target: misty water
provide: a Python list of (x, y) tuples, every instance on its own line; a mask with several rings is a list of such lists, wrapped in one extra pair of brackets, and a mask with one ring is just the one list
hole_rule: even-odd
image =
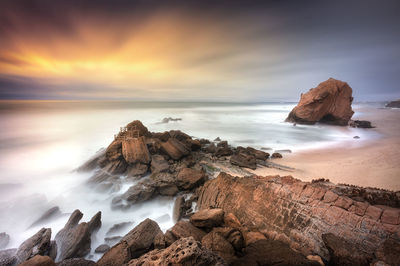
[[(234, 146), (252, 146), (256, 148), (290, 149), (294, 152), (301, 150), (322, 147), (346, 141), (354, 142), (353, 135), (361, 136), (360, 143), (378, 137), (375, 133), (364, 130), (323, 125), (308, 126), (300, 125), (294, 126), (283, 121), (295, 104), (291, 103), (240, 104), (226, 103), (143, 103), (120, 102), (0, 102), (0, 232), (7, 232), (11, 238), (8, 248), (16, 247), (43, 227), (52, 227), (52, 239), (65, 224), (73, 210), (80, 209), (84, 214), (83, 221), (87, 221), (98, 211), (102, 211), (102, 227), (92, 241), (91, 257), (97, 245), (104, 243), (104, 235), (113, 224), (133, 221), (133, 225), (118, 233), (122, 236), (145, 218), (155, 219), (164, 231), (173, 225), (172, 218), (173, 198), (159, 198), (124, 211), (111, 209), (111, 201), (113, 197), (126, 191), (131, 184), (127, 183), (122, 186), (120, 191), (111, 193), (96, 192), (85, 184), (91, 173), (78, 173), (74, 170), (96, 153), (99, 149), (108, 145), (121, 127), (134, 120), (141, 120), (148, 129), (154, 132), (178, 129), (196, 138), (214, 139), (219, 137)], [(64, 214), (57, 219), (31, 227), (32, 223), (50, 208), (58, 205)], [(180, 122), (159, 123), (165, 117), (182, 118)], [(101, 256), (97, 254), (90, 258), (96, 260)]]

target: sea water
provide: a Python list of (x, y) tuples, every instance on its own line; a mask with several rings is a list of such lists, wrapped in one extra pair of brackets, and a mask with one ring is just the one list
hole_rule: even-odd
[[(274, 150), (289, 149), (294, 152), (304, 149), (318, 148), (352, 140), (355, 135), (360, 136), (360, 142), (379, 137), (374, 131), (324, 125), (295, 125), (283, 122), (296, 103), (223, 103), (123, 102), (67, 101), (1, 101), (0, 107), (0, 231), (10, 235), (11, 240), (7, 248), (17, 247), (42, 227), (52, 227), (52, 238), (63, 227), (72, 211), (79, 208), (84, 214), (82, 221), (87, 221), (98, 211), (102, 211), (102, 227), (92, 240), (92, 250), (89, 258), (96, 260), (101, 256), (93, 252), (96, 247), (104, 242), (105, 233), (113, 224), (132, 221), (133, 225), (120, 232), (122, 236), (145, 218), (155, 219), (164, 231), (173, 225), (172, 218), (173, 198), (158, 198), (145, 203), (139, 204), (128, 210), (111, 210), (111, 198), (126, 191), (132, 183), (125, 183), (120, 191), (109, 194), (96, 192), (84, 184), (92, 173), (78, 173), (74, 170), (96, 153), (100, 149), (112, 142), (114, 134), (118, 133), (119, 128), (134, 120), (141, 120), (150, 131), (159, 132), (175, 129), (181, 130), (195, 138), (206, 138), (212, 140), (219, 137), (234, 146), (249, 146)], [(64, 214), (58, 218), (37, 226), (30, 225), (47, 210), (57, 205)], [(180, 118), (177, 122), (161, 123), (165, 117)], [(355, 117), (361, 115), (356, 112)], [(357, 105), (353, 108), (357, 111)]]

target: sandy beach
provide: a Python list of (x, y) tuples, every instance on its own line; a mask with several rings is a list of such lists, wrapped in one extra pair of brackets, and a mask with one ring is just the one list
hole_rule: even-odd
[(335, 183), (341, 183), (352, 184), (367, 187), (377, 187), (396, 191), (400, 189), (400, 109), (380, 109), (371, 107), (357, 110), (363, 114), (356, 119), (369, 120), (376, 128), (367, 130), (374, 130), (381, 134), (381, 138), (370, 141), (360, 141), (354, 138), (354, 143), (350, 143), (346, 142), (341, 145), (324, 149), (317, 149), (289, 154), (283, 154), (285, 158), (275, 160), (276, 163), (295, 168), (293, 172), (279, 170), (272, 168), (260, 168), (252, 172), (258, 175), (291, 175), (304, 181), (308, 181), (319, 178), (326, 178)]

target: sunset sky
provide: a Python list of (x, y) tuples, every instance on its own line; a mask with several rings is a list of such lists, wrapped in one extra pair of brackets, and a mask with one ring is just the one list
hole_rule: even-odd
[(100, 99), (123, 100), (176, 100), (257, 101), (298, 100), (300, 93), (331, 77), (347, 81), (353, 89), (356, 100), (387, 100), (400, 97), (400, 1), (187, 1), (12, 1), (2, 0), (0, 4), (0, 99)]

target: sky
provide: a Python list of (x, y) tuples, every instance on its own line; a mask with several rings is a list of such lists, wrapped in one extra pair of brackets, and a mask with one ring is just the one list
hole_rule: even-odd
[(297, 101), (302, 93), (331, 77), (348, 82), (353, 89), (353, 95), (356, 101), (381, 101), (400, 98), (400, 0), (326, 1), (217, 1), (157, 1), (151, 0), (133, 1), (98, 1), (2, 0), (0, 4), (0, 99), (117, 100), (194, 101)]

